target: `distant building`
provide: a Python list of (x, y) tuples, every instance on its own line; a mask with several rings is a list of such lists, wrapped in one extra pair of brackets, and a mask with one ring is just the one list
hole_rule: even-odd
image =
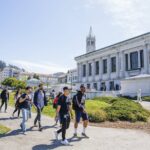
[(60, 75), (58, 78), (58, 84), (63, 84), (67, 83), (67, 74), (62, 74), (64, 75)]
[(71, 84), (70, 83), (74, 84), (77, 83), (78, 79), (77, 73), (77, 69), (70, 69), (72, 70), (68, 70), (67, 77), (67, 83)]

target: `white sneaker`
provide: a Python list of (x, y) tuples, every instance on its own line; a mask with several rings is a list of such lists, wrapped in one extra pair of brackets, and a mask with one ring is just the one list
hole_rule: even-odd
[(58, 141), (58, 135), (57, 131), (54, 131), (56, 141), (57, 139)]
[(69, 145), (69, 143), (67, 139), (63, 140), (65, 141), (61, 141), (61, 144), (65, 145)]
[(27, 133), (25, 132), (23, 132), (23, 135), (27, 135)]

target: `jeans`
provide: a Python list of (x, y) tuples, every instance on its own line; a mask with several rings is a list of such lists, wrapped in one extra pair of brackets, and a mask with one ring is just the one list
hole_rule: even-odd
[(34, 124), (35, 126), (38, 120), (39, 126), (40, 129), (41, 127), (41, 115), (43, 108), (41, 108), (37, 107), (37, 115), (34, 121)]
[(2, 101), (0, 109), (0, 111), (5, 103), (5, 112), (7, 110), (8, 100), (2, 99)]
[(32, 109), (32, 105), (30, 105), (29, 114), (29, 118), (31, 118), (32, 117), (31, 113)]
[(22, 119), (23, 117), (22, 121), (21, 125), (20, 125), (24, 133), (25, 131), (26, 133), (26, 122), (28, 121), (29, 115), (29, 110), (27, 109), (22, 108), (21, 110), (22, 112)]

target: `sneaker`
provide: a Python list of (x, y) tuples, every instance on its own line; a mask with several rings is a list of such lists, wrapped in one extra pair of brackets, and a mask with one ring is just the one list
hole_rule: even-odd
[(57, 131), (54, 131), (56, 141), (57, 139), (58, 141), (58, 135)]
[(41, 127), (39, 127), (39, 131), (42, 132), (43, 128)]
[(85, 138), (89, 138), (86, 134), (82, 132), (82, 136), (87, 137)]
[(61, 140), (61, 144), (65, 145), (69, 145), (69, 143), (67, 139), (66, 139), (62, 141)]
[(20, 124), (20, 128), (23, 130), (22, 124)]
[(25, 132), (23, 132), (23, 135), (27, 135), (27, 133)]
[(73, 137), (74, 135), (74, 137), (78, 137), (77, 133), (74, 133)]

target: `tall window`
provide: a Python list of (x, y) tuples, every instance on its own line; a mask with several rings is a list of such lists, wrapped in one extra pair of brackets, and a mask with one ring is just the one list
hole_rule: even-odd
[(104, 59), (103, 62), (103, 74), (106, 74), (107, 72), (107, 59)]
[(87, 89), (90, 89), (90, 84), (87, 84)]
[(94, 83), (93, 86), (96, 91), (97, 89), (97, 83)]
[(116, 72), (116, 57), (112, 57), (111, 60), (111, 72)]
[(114, 90), (115, 89), (114, 85), (114, 81), (110, 81), (110, 91)]
[(92, 65), (93, 64), (89, 63), (89, 76), (93, 75), (92, 74)]
[(125, 54), (125, 67), (127, 72), (128, 70), (129, 67), (128, 66), (128, 54)]
[(130, 53), (130, 60), (131, 66), (131, 70), (135, 70), (138, 69), (138, 52), (134, 52)]
[(140, 50), (140, 58), (141, 68), (145, 67), (144, 66), (144, 55), (143, 50)]
[(86, 77), (86, 65), (84, 63), (83, 68), (83, 77)]
[(96, 68), (95, 73), (97, 76), (99, 73), (99, 61), (96, 61), (95, 64), (95, 70)]

